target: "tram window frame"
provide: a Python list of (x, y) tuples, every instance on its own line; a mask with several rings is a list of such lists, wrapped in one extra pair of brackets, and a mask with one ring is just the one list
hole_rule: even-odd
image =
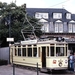
[(17, 48), (15, 47), (14, 51), (14, 55), (17, 56)]
[(23, 55), (21, 53), (21, 48), (18, 48), (18, 56), (19, 56)]
[[(56, 47), (56, 56), (64, 56), (65, 54), (65, 48), (63, 47)], [(61, 49), (62, 49), (62, 50), (61, 51)]]
[(32, 57), (32, 47), (28, 47), (27, 50), (28, 51), (27, 54), (28, 52), (28, 57)]
[(49, 46), (47, 46), (47, 55), (45, 56), (49, 57), (49, 51), (50, 53), (49, 49)]
[[(33, 57), (37, 57), (37, 47), (33, 47)], [(35, 50), (36, 50), (36, 51), (35, 52)]]
[[(50, 56), (54, 56), (55, 55), (54, 51), (55, 52), (54, 48), (56, 48), (54, 46), (50, 46)], [(54, 50), (51, 49), (52, 47), (53, 49)], [(52, 51), (53, 51), (53, 52), (52, 53)]]
[(26, 48), (22, 48), (22, 56), (26, 57)]
[(66, 57), (68, 54), (68, 48), (66, 46)]
[(41, 53), (40, 49), (41, 51), (40, 47), (38, 47), (37, 56), (38, 57), (40, 57), (40, 51)]

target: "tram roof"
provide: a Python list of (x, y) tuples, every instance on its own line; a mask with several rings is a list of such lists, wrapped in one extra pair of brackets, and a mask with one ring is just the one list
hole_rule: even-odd
[(18, 43), (13, 44), (16, 45), (26, 45), (39, 44), (59, 44), (64, 43), (62, 44), (66, 43), (67, 45), (67, 42), (63, 41), (50, 40), (44, 39), (40, 40), (34, 39), (36, 40), (28, 40), (22, 41)]

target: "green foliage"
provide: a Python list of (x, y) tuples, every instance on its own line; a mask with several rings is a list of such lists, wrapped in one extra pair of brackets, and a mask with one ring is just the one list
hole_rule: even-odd
[[(30, 30), (31, 29), (32, 31), (32, 28), (26, 20), (25, 22), (25, 18), (26, 10), (25, 9), (26, 5), (24, 4), (21, 6), (15, 6), (17, 5), (13, 3), (9, 4), (0, 2), (0, 17), (1, 15), (0, 20), (0, 41), (1, 43), (5, 44), (2, 42), (6, 42), (5, 38), (6, 39), (8, 37), (9, 37), (9, 24), (11, 28), (11, 32), (10, 33), (11, 33), (11, 37), (13, 37), (15, 41), (15, 42), (19, 40), (23, 40), (22, 34), (21, 33), (21, 29), (25, 28), (23, 29), (27, 30), (25, 29)], [(40, 34), (38, 33), (41, 33), (40, 28), (41, 28), (41, 24), (38, 23), (38, 20), (32, 17), (27, 16), (30, 23), (34, 26), (35, 30), (35, 32), (37, 35), (38, 36), (42, 35)], [(39, 30), (36, 31), (37, 27), (39, 27)], [(37, 21), (38, 24), (36, 24)]]
[(7, 65), (8, 63), (8, 61), (6, 60), (0, 60), (0, 66), (3, 65)]

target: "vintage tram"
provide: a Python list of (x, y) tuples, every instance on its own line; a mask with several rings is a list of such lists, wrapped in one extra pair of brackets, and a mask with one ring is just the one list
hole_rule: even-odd
[(46, 38), (44, 38), (40, 39), (42, 38), (37, 38), (34, 31), (35, 31), (35, 29), (31, 23), (29, 21), (27, 17), (26, 15), (25, 18), (29, 24), (32, 28), (33, 29), (30, 34), (34, 34), (30, 36), (34, 36), (36, 38), (32, 39), (28, 38), (26, 39), (24, 35), (25, 34), (27, 33), (28, 35), (29, 33), (30, 32), (26, 33), (28, 32), (24, 29), (21, 30), (22, 35), (24, 39), (24, 41), (21, 41), (17, 43), (12, 44), (10, 47), (10, 62), (15, 64), (18, 65), (33, 67), (37, 67), (36, 65), (38, 62), (38, 68), (42, 69), (43, 68), (51, 70), (64, 70), (68, 68), (68, 45), (65, 41), (58, 39), (60, 40), (56, 40), (56, 38), (48, 38), (50, 37)]
[(28, 40), (22, 41), (18, 43), (15, 43), (10, 46), (10, 62), (13, 63), (17, 65), (28, 66), (33, 67), (37, 67), (36, 65), (38, 62), (38, 68), (42, 69), (43, 68), (49, 69), (52, 70), (64, 70), (68, 68), (68, 53), (67, 55), (68, 51), (68, 44), (64, 41), (57, 41), (54, 39), (35, 39), (31, 40)]

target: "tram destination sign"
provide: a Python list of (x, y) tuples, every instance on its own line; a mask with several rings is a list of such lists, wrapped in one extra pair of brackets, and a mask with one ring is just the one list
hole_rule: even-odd
[(22, 46), (23, 45), (28, 44), (36, 44), (37, 42), (37, 40), (28, 40), (24, 41), (21, 41)]

